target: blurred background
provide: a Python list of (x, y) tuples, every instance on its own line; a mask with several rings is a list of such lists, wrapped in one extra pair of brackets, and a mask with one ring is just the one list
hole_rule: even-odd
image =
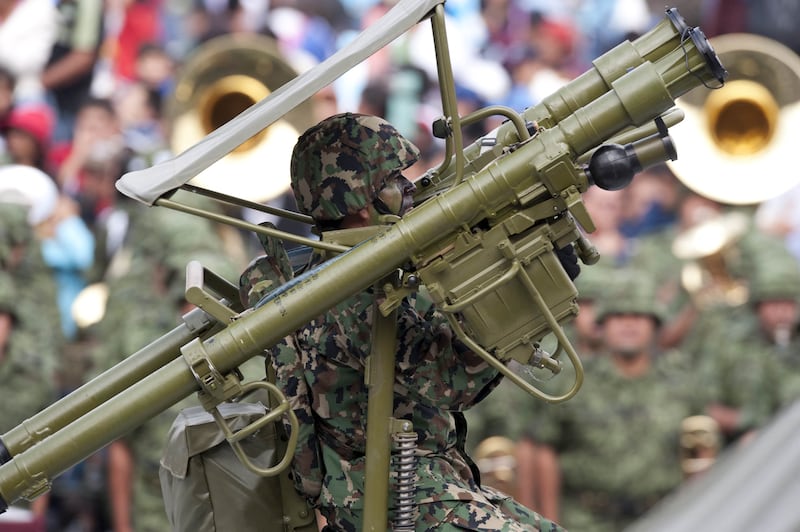
[[(762, 471), (779, 462), (790, 473), (800, 464), (771, 447), (751, 458), (738, 452), (761, 441), (800, 398), (800, 313), (800, 174), (789, 157), (800, 136), (800, 0), (677, 0), (669, 5), (708, 36), (731, 75), (723, 90), (696, 89), (677, 102), (687, 118), (671, 130), (679, 160), (643, 170), (625, 190), (610, 192), (591, 187), (583, 197), (597, 228), (589, 237), (602, 259), (578, 276), (580, 315), (567, 331), (587, 367), (586, 401), (556, 407), (543, 404), (508, 385), (470, 412), (470, 446), (487, 479), (573, 530), (620, 530), (651, 514), (698, 477), (706, 478), (730, 454)], [(383, 0), (0, 0), (0, 399), (0, 434), (173, 328), (190, 306), (183, 298), (185, 264), (194, 259), (233, 282), (260, 248), (255, 236), (186, 215), (143, 207), (120, 195), (113, 184), (125, 172), (148, 167), (186, 149), (279, 86), (329, 57), (398, 3)], [(643, 0), (448, 0), (445, 5), (460, 114), (493, 104), (522, 112), (590, 68), (593, 60), (625, 40), (633, 40), (664, 19), (665, 4)], [(288, 155), (298, 134), (324, 117), (347, 110), (384, 116), (421, 149), (422, 158), (407, 174), (415, 178), (441, 161), (445, 143), (431, 134), (431, 123), (442, 113), (430, 27), (424, 23), (351, 70), (279, 122), (200, 174), (198, 184), (290, 210), (295, 208), (288, 186)], [(171, 411), (56, 479), (52, 491), (21, 509), (30, 531), (166, 531), (157, 475), (162, 439), (176, 412)], [(654, 368), (641, 383), (611, 362), (635, 336)], [(307, 234), (308, 227), (241, 209), (231, 214)], [(787, 493), (787, 478), (777, 475), (749, 487), (766, 494)], [(477, 139), (500, 124), (495, 117), (468, 126), (464, 142)], [(558, 484), (519, 481), (546, 477), (550, 465), (557, 464)], [(665, 474), (657, 486), (639, 480), (655, 477), (654, 464), (641, 456), (654, 457)], [(665, 421), (664, 401), (681, 405), (676, 418)], [(622, 339), (614, 336), (618, 319), (646, 318), (623, 327)], [(641, 278), (636, 288), (621, 286), (619, 279)], [(743, 498), (728, 493), (730, 503), (746, 509)], [(779, 514), (786, 531), (800, 524)], [(0, 531), (19, 525), (0, 518)]]

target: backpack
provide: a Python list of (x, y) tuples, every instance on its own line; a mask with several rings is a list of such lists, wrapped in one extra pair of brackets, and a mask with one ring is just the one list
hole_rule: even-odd
[[(295, 491), (287, 470), (276, 476), (268, 477), (260, 476), (243, 465), (238, 458), (211, 414), (202, 407), (196, 406), (181, 411), (170, 428), (168, 439), (160, 464), (159, 474), (167, 514), (174, 532), (230, 532), (317, 531), (315, 512), (305, 499)], [(286, 445), (281, 421), (267, 425), (254, 434), (240, 441), (242, 448), (250, 459), (261, 468), (271, 467), (283, 457)], [(219, 412), (234, 432), (266, 415), (267, 409), (262, 403), (238, 402), (218, 405)]]

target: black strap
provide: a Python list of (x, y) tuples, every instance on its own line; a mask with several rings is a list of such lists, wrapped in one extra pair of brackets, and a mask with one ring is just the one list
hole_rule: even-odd
[(472, 472), (476, 484), (480, 487), (481, 485), (481, 481), (480, 470), (468, 454), (465, 449), (467, 433), (467, 423), (466, 418), (462, 412), (458, 411), (454, 411), (452, 414), (455, 420), (456, 432), (456, 447)]

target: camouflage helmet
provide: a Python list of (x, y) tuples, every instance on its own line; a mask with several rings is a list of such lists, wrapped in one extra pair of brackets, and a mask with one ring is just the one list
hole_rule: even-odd
[(387, 177), (412, 165), (419, 159), (419, 149), (401, 135), (391, 124), (378, 117), (363, 114), (343, 113), (325, 119), (302, 134), (294, 148), (291, 160), (291, 184), (299, 210), (313, 217), (315, 221), (335, 221), (364, 208), (374, 199)]
[(601, 300), (608, 289), (609, 277), (614, 275), (614, 267), (603, 263), (601, 257), (601, 262), (590, 266), (583, 266), (580, 273), (574, 282), (578, 292), (577, 300), (595, 302)]
[(770, 300), (789, 300), (800, 301), (800, 267), (793, 256), (780, 256), (772, 255), (769, 260), (765, 260), (758, 264), (749, 281), (749, 297), (751, 302), (755, 304)]
[(609, 272), (608, 284), (603, 296), (597, 303), (596, 319), (599, 324), (609, 315), (620, 314), (638, 314), (652, 316), (659, 325), (665, 320), (666, 314), (662, 304), (658, 301), (655, 283), (643, 273), (625, 268)]
[(0, 201), (0, 264), (5, 265), (12, 249), (18, 245), (29, 242), (34, 238), (33, 229), (28, 221), (28, 207), (24, 205), (15, 203), (8, 203)]

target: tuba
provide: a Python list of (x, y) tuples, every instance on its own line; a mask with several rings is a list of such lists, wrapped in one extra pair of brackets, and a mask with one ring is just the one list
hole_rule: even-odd
[(672, 253), (684, 262), (681, 272), (681, 283), (693, 299), (694, 304), (701, 309), (720, 304), (730, 307), (738, 307), (748, 301), (749, 293), (746, 282), (732, 274), (730, 270), (730, 258), (738, 252), (736, 245), (746, 232), (750, 223), (748, 216), (741, 212), (728, 212), (716, 214), (677, 235), (672, 244)]
[[(166, 103), (165, 119), (170, 149), (175, 153), (183, 152), (254, 104), (267, 97), (275, 90), (296, 77), (299, 73), (281, 56), (277, 43), (269, 37), (247, 33), (235, 33), (213, 38), (196, 49), (181, 66), (176, 81), (174, 94)], [(311, 101), (306, 101), (295, 108), (278, 121), (257, 133), (229, 154), (199, 173), (190, 181), (192, 185), (230, 196), (241, 197), (253, 202), (267, 202), (289, 192), (289, 160), (294, 144), (302, 131), (314, 124)], [(86, 287), (70, 309), (80, 329), (86, 329), (103, 319), (108, 295), (108, 285), (103, 281)], [(227, 255), (243, 268), (249, 259), (240, 235), (229, 226), (218, 224), (217, 229)], [(130, 258), (120, 253), (115, 259), (114, 266), (126, 272)]]
[[(179, 72), (173, 98), (168, 104), (166, 113), (171, 149), (176, 153), (183, 152), (254, 104), (269, 96), (272, 92), (297, 76), (297, 71), (283, 58), (275, 41), (268, 37), (256, 34), (237, 33), (224, 35), (211, 39), (195, 51), (186, 61)], [(231, 196), (239, 196), (255, 202), (267, 202), (289, 191), (289, 163), (292, 149), (300, 134), (315, 122), (311, 102), (307, 100), (236, 148), (229, 154), (196, 175), (190, 184)]]
[(739, 205), (755, 204), (785, 192), (798, 182), (798, 174), (782, 166), (796, 147), (800, 129), (800, 56), (779, 42), (762, 36), (741, 33), (722, 35), (709, 40), (728, 71), (728, 79), (722, 88), (697, 87), (679, 99), (678, 104), (685, 113), (685, 119), (671, 131), (677, 145), (684, 147), (676, 161), (667, 162), (674, 174), (689, 188), (699, 194), (724, 204)]

